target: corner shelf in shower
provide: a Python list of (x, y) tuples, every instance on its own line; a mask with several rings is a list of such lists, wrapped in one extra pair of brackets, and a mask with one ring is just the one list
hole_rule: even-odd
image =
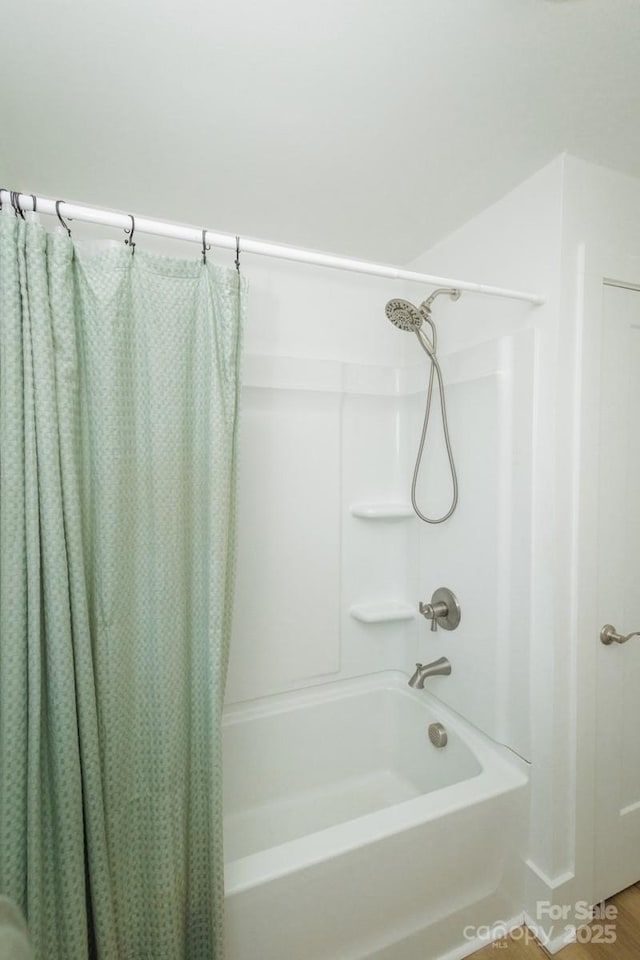
[(408, 519), (414, 516), (413, 509), (409, 503), (393, 502), (359, 502), (351, 505), (350, 511), (353, 516), (358, 518), (372, 520), (386, 520), (391, 521)]
[(385, 601), (372, 603), (352, 605), (349, 611), (351, 617), (363, 623), (377, 623), (403, 621), (415, 619), (417, 608), (407, 603), (395, 601)]

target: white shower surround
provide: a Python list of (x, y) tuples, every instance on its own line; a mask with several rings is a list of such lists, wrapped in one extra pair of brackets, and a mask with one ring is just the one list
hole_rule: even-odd
[[(425, 744), (428, 706), (442, 700), (486, 734), (528, 756), (528, 555), (522, 551), (531, 517), (527, 495), (530, 467), (532, 370), (536, 336), (520, 324), (483, 344), (448, 350), (448, 328), (459, 305), (443, 301), (436, 314), (455, 454), (460, 467), (461, 503), (455, 517), (442, 528), (427, 528), (405, 509), (429, 369), (414, 340), (385, 321), (384, 306), (395, 290), (382, 280), (272, 263), (252, 275), (241, 406), (238, 576), (226, 714), (242, 727), (250, 743), (228, 736), (227, 779), (228, 932), (230, 960), (283, 960), (462, 957), (480, 945), (471, 929), (522, 918), (524, 861), (528, 813), (522, 776), (505, 775), (499, 752), (479, 731), (462, 724), (441, 705), (437, 719), (451, 716), (452, 748), (464, 738), (484, 769), (477, 775), (473, 760), (443, 784), (421, 782), (416, 760)], [(358, 717), (370, 732), (381, 728), (373, 692), (393, 675), (400, 716), (389, 757), (368, 760), (370, 775), (360, 772), (361, 748), (355, 741), (348, 716)], [(455, 633), (433, 632), (417, 613), (418, 601), (445, 584), (459, 595), (464, 619)], [(324, 794), (304, 793), (319, 748), (308, 748), (302, 730), (313, 702), (324, 717), (321, 742), (328, 752)], [(234, 764), (251, 777), (266, 762), (282, 792), (279, 806), (234, 784)], [(427, 691), (410, 692), (406, 682), (416, 663), (444, 656), (452, 660), (452, 676), (430, 678)], [(278, 747), (271, 733), (273, 711), (286, 714), (292, 748)], [(447, 481), (427, 456), (430, 499), (448, 496)], [(248, 851), (270, 817), (268, 849)], [(377, 876), (372, 895), (361, 897), (359, 886)], [(331, 825), (331, 812), (348, 801), (350, 809)], [(298, 820), (296, 836), (277, 832)], [(413, 744), (421, 743), (402, 761), (404, 744)], [(532, 307), (508, 304), (520, 316)]]
[[(486, 924), (499, 921), (498, 933), (521, 920), (523, 843), (527, 789), (526, 765), (493, 743), (427, 693), (408, 689), (405, 675), (391, 672), (357, 680), (341, 681), (228, 709), (224, 721), (225, 751), (226, 931), (229, 960), (425, 960), (466, 957), (490, 937)], [(428, 724), (436, 720), (445, 724), (450, 742), (439, 750), (428, 739)]]
[[(423, 409), (428, 369), (413, 338), (386, 325), (401, 343), (408, 341), (415, 355), (408, 362), (384, 365), (249, 354), (245, 359), (240, 448), (240, 487), (238, 585), (227, 700), (228, 705), (321, 683), (393, 669), (412, 672), (415, 663), (448, 655), (453, 665), (452, 676), (430, 679), (429, 689), (494, 739), (528, 758), (528, 677), (522, 666), (528, 658), (529, 556), (522, 548), (528, 537), (531, 424), (531, 382), (535, 337), (529, 329), (441, 357), (448, 395), (449, 417), (462, 494), (456, 515), (440, 528), (421, 524), (406, 505)], [(452, 588), (462, 604), (462, 623), (454, 633), (432, 632), (416, 610), (440, 585)], [(430, 510), (441, 513), (451, 501), (445, 451), (436, 463), (429, 443), (419, 488)]]

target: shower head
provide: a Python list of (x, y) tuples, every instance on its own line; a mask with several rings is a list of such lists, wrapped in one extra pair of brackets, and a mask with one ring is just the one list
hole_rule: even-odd
[(454, 300), (458, 300), (461, 294), (459, 289), (453, 288), (438, 288), (418, 307), (403, 299), (392, 299), (386, 305), (385, 311), (388, 318), (399, 329), (410, 332), (418, 333), (425, 319), (430, 322), (431, 305), (437, 296), (442, 294), (450, 296)]
[(407, 301), (402, 299), (392, 299), (386, 304), (385, 311), (388, 319), (397, 327), (402, 330), (416, 333), (422, 325), (423, 319), (419, 311), (414, 305)]

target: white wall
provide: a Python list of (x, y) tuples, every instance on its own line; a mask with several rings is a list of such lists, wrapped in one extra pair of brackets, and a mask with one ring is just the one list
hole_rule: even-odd
[[(403, 360), (404, 337), (386, 322), (383, 305), (398, 289), (394, 282), (255, 259), (245, 267), (250, 280), (241, 413), (238, 574), (227, 703), (251, 699), (330, 680), (389, 669), (409, 670), (415, 652), (417, 594), (411, 592), (411, 518), (394, 522), (359, 519), (350, 513), (352, 503), (407, 500), (408, 399), (417, 386)], [(390, 601), (413, 605), (411, 620), (366, 625), (350, 617), (350, 607)]]
[[(443, 527), (425, 526), (414, 518), (392, 522), (355, 519), (348, 508), (355, 502), (407, 502), (428, 369), (414, 338), (393, 329), (384, 318), (385, 300), (404, 291), (385, 281), (270, 262), (252, 264), (243, 397), (237, 606), (227, 701), (231, 702), (383, 669), (411, 670), (413, 663), (447, 655), (453, 664), (452, 676), (430, 680), (430, 689), (486, 732), (533, 762), (531, 872), (554, 883), (570, 863), (567, 827), (571, 783), (567, 761), (572, 733), (568, 689), (571, 665), (555, 633), (557, 432), (564, 429), (558, 410), (564, 158), (560, 158), (414, 263), (419, 270), (530, 290), (547, 298), (542, 308), (466, 294), (456, 304), (439, 298), (434, 309), (449, 400), (452, 436), (460, 477), (460, 507)], [(414, 606), (442, 584), (454, 589), (462, 603), (463, 621), (456, 633), (431, 633), (422, 619), (364, 625), (349, 616), (351, 605), (393, 600)], [(447, 499), (447, 478), (431, 449), (421, 491), (430, 509), (439, 509)], [(410, 285), (405, 293), (418, 302), (426, 291)]]
[[(532, 815), (538, 826), (532, 846), (532, 869), (554, 878), (564, 869), (567, 784), (563, 778), (570, 734), (566, 695), (566, 658), (554, 642), (556, 381), (561, 273), (563, 157), (558, 159), (413, 264), (419, 270), (530, 290), (547, 298), (542, 308), (466, 294), (456, 304), (440, 297), (434, 308), (448, 393), (452, 436), (460, 480), (460, 507), (443, 527), (425, 526), (414, 518), (392, 522), (361, 520), (350, 515), (350, 504), (363, 501), (407, 502), (429, 368), (414, 339), (393, 329), (384, 318), (385, 300), (404, 291), (385, 281), (270, 262), (251, 264), (242, 421), (237, 602), (228, 690), (229, 703), (383, 669), (412, 669), (413, 663), (447, 655), (453, 664), (452, 676), (430, 680), (431, 690), (494, 738), (534, 762), (538, 776), (533, 788)], [(422, 618), (387, 624), (363, 624), (349, 617), (351, 605), (390, 600), (415, 606), (438, 586), (449, 585), (459, 596), (464, 618), (456, 633), (432, 632)], [(442, 469), (443, 450), (430, 449), (420, 495), (436, 511), (447, 501), (447, 475)], [(418, 302), (426, 292), (410, 284), (405, 293)]]
[[(444, 641), (455, 669), (449, 685), (438, 694), (496, 739), (506, 743), (532, 762), (527, 911), (534, 918), (537, 899), (554, 899), (564, 893), (574, 871), (574, 781), (575, 729), (572, 692), (575, 674), (563, 604), (570, 579), (571, 530), (563, 521), (571, 495), (571, 462), (576, 368), (571, 362), (576, 329), (566, 313), (565, 179), (569, 158), (560, 157), (417, 261), (417, 266), (434, 272), (535, 291), (547, 298), (539, 308), (471, 296), (437, 307), (442, 348), (455, 362), (466, 355), (471, 369), (461, 404), (456, 442), (464, 470), (459, 520), (436, 532), (425, 527), (421, 533), (421, 570), (430, 581), (446, 576), (460, 588), (460, 600), (466, 617), (465, 631)], [(501, 358), (490, 381), (473, 380), (474, 363), (482, 371), (481, 355), (491, 351)], [(478, 468), (468, 469), (472, 457)]]
[[(421, 650), (433, 654), (448, 653), (454, 672), (437, 694), (494, 738), (531, 760), (535, 747), (529, 710), (531, 679), (544, 670), (540, 638), (550, 629), (550, 611), (542, 599), (552, 589), (548, 568), (552, 555), (552, 470), (546, 451), (553, 433), (553, 366), (556, 350), (560, 267), (562, 159), (558, 159), (413, 263), (415, 269), (537, 292), (547, 299), (541, 308), (464, 293), (457, 303), (439, 297), (433, 306), (452, 410), (452, 439), (460, 473), (460, 505), (454, 517), (441, 527), (420, 526), (420, 571), (424, 591), (443, 582), (458, 593), (464, 615), (460, 628), (450, 635), (422, 633)], [(409, 294), (419, 299), (421, 292), (414, 288)]]
[(14, 188), (11, 186), (14, 182), (12, 171), (5, 157), (0, 153), (0, 188), (5, 189), (10, 189)]
[[(413, 516), (393, 522), (358, 519), (349, 512), (353, 503), (407, 503), (425, 396), (428, 365), (414, 338), (389, 326), (384, 314), (386, 299), (404, 292), (388, 281), (277, 263), (251, 263), (242, 416), (237, 600), (227, 698), (232, 703), (339, 678), (389, 669), (413, 670), (413, 665), (446, 654), (453, 663), (453, 676), (429, 680), (429, 688), (493, 737), (528, 758), (531, 754), (529, 703), (529, 649), (533, 574), (529, 547), (534, 521), (531, 491), (534, 465), (533, 420), (545, 406), (546, 393), (534, 379), (536, 351), (550, 351), (554, 305), (538, 308), (465, 294), (456, 304), (440, 299), (435, 307), (460, 486), (460, 504), (456, 515), (442, 527), (425, 526)], [(556, 162), (418, 261), (415, 268), (554, 295), (558, 285), (560, 230), (560, 164)], [(428, 623), (415, 615), (416, 605), (440, 585), (450, 586), (462, 601), (463, 621), (456, 633), (430, 632)], [(429, 444), (420, 492), (429, 510), (442, 510), (449, 496), (442, 451)], [(389, 601), (404, 604), (413, 612), (412, 620), (364, 625), (350, 617), (351, 606)], [(428, 291), (411, 284), (407, 294), (419, 301)]]
[[(535, 909), (540, 899), (566, 905), (595, 899), (593, 836), (598, 824), (594, 803), (595, 756), (595, 653), (598, 628), (595, 591), (597, 447), (592, 438), (597, 435), (602, 280), (613, 263), (636, 265), (618, 280), (636, 281), (640, 259), (640, 181), (564, 155), (418, 260), (416, 268), (540, 292), (546, 297), (545, 307), (530, 309), (464, 295), (459, 304), (437, 303), (436, 316), (450, 371), (464, 358), (482, 368), (479, 351), (498, 351), (498, 344), (521, 342), (528, 330), (534, 337), (533, 387), (528, 401), (507, 399), (494, 382), (494, 405), (470, 376), (460, 403), (455, 440), (462, 463), (474, 449), (479, 468), (467, 493), (469, 508), (459, 531), (453, 521), (440, 531), (421, 531), (420, 567), (423, 578), (445, 577), (467, 585), (459, 591), (468, 633), (442, 638), (436, 652), (447, 651), (455, 667), (449, 684), (440, 686), (438, 694), (493, 736), (525, 754), (532, 761), (526, 912), (540, 928)], [(511, 428), (511, 458), (520, 466), (510, 485), (493, 486), (477, 437), (483, 424), (492, 426), (492, 449), (508, 448)], [(492, 625), (493, 642), (483, 631), (495, 599), (510, 608), (510, 614)], [(499, 369), (513, 383), (523, 376), (506, 360)], [(487, 540), (495, 543), (502, 564), (487, 552)], [(555, 923), (553, 949), (563, 945)], [(479, 487), (489, 488), (488, 498), (481, 498)], [(515, 551), (505, 563), (509, 541)], [(457, 384), (450, 391), (455, 410)], [(521, 520), (523, 515), (530, 518), (528, 532)], [(531, 464), (525, 463), (530, 438)], [(529, 568), (524, 554), (531, 548)]]
[(565, 682), (570, 734), (566, 755), (557, 754), (556, 769), (565, 768), (566, 799), (561, 808), (564, 818), (563, 843), (555, 842), (564, 859), (556, 864), (566, 875), (556, 877), (555, 894), (559, 902), (592, 901), (597, 887), (594, 876), (594, 835), (599, 825), (594, 803), (596, 769), (596, 657), (599, 633), (597, 582), (598, 541), (597, 536), (597, 507), (599, 456), (598, 443), (600, 380), (600, 346), (602, 334), (602, 278), (637, 283), (640, 276), (640, 180), (567, 156), (564, 165), (563, 206), (562, 366), (558, 379), (561, 402), (572, 415), (564, 418), (558, 444), (557, 485), (559, 494), (556, 533), (557, 543), (558, 589), (565, 602), (557, 604), (556, 633), (566, 658)]
[[(532, 598), (550, 591), (552, 465), (542, 452), (549, 435), (533, 437), (534, 419), (553, 425), (552, 364), (545, 359), (555, 357), (560, 263), (562, 164), (559, 159), (415, 263), (417, 269), (541, 292), (549, 301), (543, 308), (465, 294), (458, 304), (439, 299), (435, 308), (449, 400), (451, 427), (460, 480), (460, 506), (455, 516), (442, 527), (425, 526), (413, 517), (395, 522), (355, 519), (349, 511), (353, 502), (407, 502), (429, 368), (414, 339), (393, 329), (384, 318), (384, 303), (399, 292), (391, 282), (270, 262), (252, 264), (242, 412), (238, 588), (227, 702), (255, 698), (332, 679), (392, 668), (410, 671), (415, 660), (426, 661), (445, 654), (453, 661), (453, 676), (431, 680), (430, 689), (496, 739), (530, 759), (532, 752), (530, 713), (530, 639), (547, 631), (553, 615), (544, 601), (534, 611)], [(455, 634), (431, 633), (425, 620), (362, 625), (348, 614), (353, 604), (393, 601), (415, 606), (439, 585), (449, 585), (460, 597), (464, 619)], [(448, 482), (440, 450), (429, 449), (420, 493), (431, 511), (446, 504)], [(532, 665), (550, 671), (538, 649)], [(411, 286), (407, 294), (419, 301), (426, 290)], [(529, 548), (534, 538), (534, 564)]]

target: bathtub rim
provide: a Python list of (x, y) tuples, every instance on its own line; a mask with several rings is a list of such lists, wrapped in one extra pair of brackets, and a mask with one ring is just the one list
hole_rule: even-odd
[(380, 690), (388, 690), (420, 704), (427, 714), (432, 714), (458, 735), (473, 753), (481, 768), (479, 773), (458, 782), (347, 821), (342, 822), (225, 863), (225, 887), (227, 895), (233, 895), (299, 871), (457, 811), (528, 785), (528, 763), (506, 747), (493, 741), (429, 692), (413, 690), (407, 686), (407, 677), (399, 671), (385, 671), (365, 677), (337, 680), (224, 708), (223, 727), (245, 722)]

